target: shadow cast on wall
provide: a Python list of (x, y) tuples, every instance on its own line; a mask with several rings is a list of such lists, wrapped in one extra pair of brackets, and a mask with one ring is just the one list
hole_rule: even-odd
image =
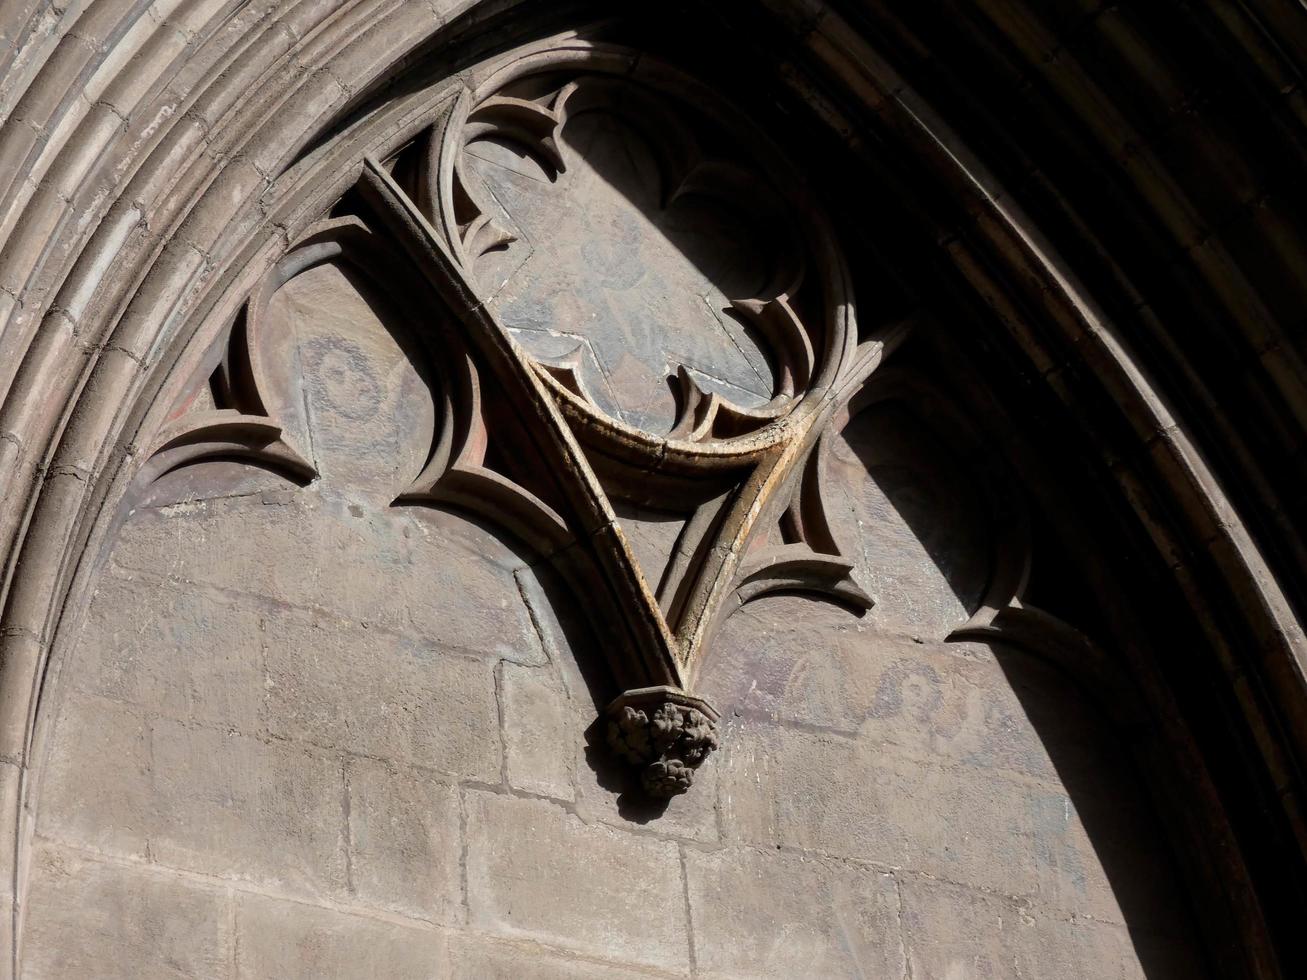
[[(449, 439), (466, 447), (521, 419), (450, 367), (438, 324), (445, 311), (419, 291), (393, 293), (349, 265), (324, 258), (278, 282), (255, 329), (246, 313), (244, 366), (230, 348), (206, 369), (173, 421), (208, 412), (254, 413), (228, 399), (255, 396), (264, 418), (278, 420), (277, 460), (297, 459), (319, 477), (307, 487), (289, 491), (245, 472), (251, 462), (217, 449), (168, 469), (138, 503), (147, 512), (108, 565), (117, 585), (180, 603), (179, 591), (221, 596), (234, 616), (253, 608), (255, 623), (233, 624), (231, 650), (200, 649), (200, 633), (225, 621), (163, 610), (173, 645), (192, 655), (158, 661), (164, 647), (106, 646), (72, 690), (51, 742), (51, 792), (41, 817), (42, 840), (135, 861), (162, 853), (170, 870), (269, 887), (282, 873), (295, 900), (319, 897), (419, 918), (431, 911), (416, 897), (394, 904), (368, 875), (381, 866), (352, 821), (366, 781), (353, 770), (374, 766), (456, 790), (580, 812), (583, 788), (568, 753), (579, 750), (595, 784), (617, 800), (610, 826), (764, 847), (825, 860), (830, 854), (906, 874), (924, 895), (912, 914), (927, 933), (946, 917), (924, 913), (938, 897), (924, 883), (942, 859), (977, 903), (996, 891), (1032, 901), (1051, 929), (1100, 915), (1098, 886), (1110, 890), (1106, 926), (1124, 928), (1146, 976), (1174, 976), (1177, 948), (1196, 944), (1155, 817), (1131, 780), (1104, 718), (1085, 710), (1083, 693), (1019, 652), (941, 647), (1005, 583), (1004, 529), (983, 447), (959, 447), (931, 424), (966, 410), (887, 399), (855, 413), (831, 455), (839, 537), (857, 545), (860, 569), (880, 601), (861, 624), (787, 605), (787, 620), (737, 613), (763, 631), (706, 672), (733, 716), (731, 753), (713, 767), (703, 825), (685, 832), (671, 803), (637, 796), (630, 769), (615, 765), (590, 719), (621, 690), (577, 582), (551, 563), (565, 549), (542, 550), (495, 522), (492, 507), (471, 518), (452, 500), (405, 496)], [(648, 323), (608, 345), (614, 360), (594, 359), (615, 404), (637, 389), (653, 400), (617, 410), (644, 424), (667, 422), (656, 403), (669, 361), (712, 331), (719, 348), (694, 351), (708, 384), (766, 399), (778, 373), (753, 334), (717, 307), (734, 289), (764, 293), (784, 261), (760, 258), (748, 273), (722, 259), (761, 243), (749, 216), (707, 208), (670, 214), (651, 189), (650, 150), (602, 125), (577, 124), (564, 141), (571, 152), (603, 147), (587, 162), (611, 199), (644, 221), (617, 221), (613, 207), (563, 243), (568, 274), (546, 288), (552, 305), (527, 303), (538, 284), (514, 282), (546, 224), (527, 207), (503, 209), (520, 240), (489, 250), (516, 264), (495, 293), (511, 329), (581, 336), (592, 351), (606, 346), (573, 326), (590, 321), (621, 334), (639, 313), (666, 312), (639, 247), (646, 238), (680, 256), (676, 292), (696, 302), (673, 351)], [(123, 753), (122, 826), (96, 826), (73, 759), (75, 734), (95, 717), (86, 704), (100, 697), (140, 727)], [(141, 761), (132, 751), (189, 721), (203, 739), (221, 732), (253, 754), (254, 789), (229, 772), (203, 773), (213, 786), (186, 786), (185, 766)], [(344, 784), (344, 805), (312, 781), (294, 786), (304, 813), (286, 813), (262, 776), (295, 768), (268, 758), (281, 753)], [(934, 804), (932, 784), (911, 782), (915, 765), (937, 777), (945, 815), (915, 836), (911, 816), (891, 798), (901, 787), (923, 813)], [(501, 204), (542, 176), (501, 155), (489, 192)], [(533, 460), (480, 446), (482, 464), (532, 480)], [(999, 666), (1021, 711), (989, 680), (950, 670), (965, 660)], [(987, 809), (946, 808), (980, 783), (996, 789)], [(165, 783), (182, 795), (177, 818), (148, 811)], [(232, 815), (215, 831), (198, 816), (213, 797), (229, 801)], [(316, 834), (298, 819), (344, 813), (344, 830)], [(232, 703), (205, 704), (215, 663)], [(130, 632), (110, 608), (96, 610), (109, 637)], [(536, 479), (543, 510), (561, 498), (557, 487)], [(445, 408), (475, 405), (485, 418), (454, 420)], [(757, 777), (740, 759), (774, 765), (775, 781)], [(820, 698), (794, 679), (826, 677)], [(633, 352), (641, 370), (623, 376), (621, 358)], [(38, 897), (50, 897), (52, 874), (38, 880)], [(552, 679), (531, 696), (536, 670)]]

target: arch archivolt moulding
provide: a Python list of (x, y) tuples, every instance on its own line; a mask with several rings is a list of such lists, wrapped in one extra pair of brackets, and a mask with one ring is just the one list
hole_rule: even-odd
[[(409, 495), (471, 506), (494, 483), (496, 511), (511, 510), (520, 534), (559, 554), (576, 582), (602, 582), (616, 641), (611, 652), (616, 681), (629, 693), (613, 703), (613, 745), (648, 771), (647, 788), (662, 793), (681, 790), (713, 741), (711, 708), (692, 696), (695, 673), (720, 618), (736, 603), (772, 589), (811, 588), (855, 605), (868, 603), (822, 522), (819, 494), (807, 470), (824, 430), (873, 373), (897, 337), (859, 338), (837, 249), (824, 229), (796, 223), (803, 259), (731, 305), (776, 350), (775, 388), (761, 405), (740, 405), (687, 371), (677, 372), (678, 417), (669, 432), (652, 432), (616, 418), (589, 392), (577, 362), (533, 356), (510, 337), (478, 286), (475, 264), (511, 242), (459, 169), (459, 156), (470, 138), (511, 137), (556, 167), (558, 129), (586, 98), (601, 103), (624, 84), (695, 98), (677, 73), (602, 45), (564, 38), (450, 82), (397, 90), (385, 101), (364, 98), (432, 38), (476, 29), (473, 20), (443, 28), (459, 13), (489, 14), (515, 5), (363, 2), (273, 13), (276, 5), (194, 4), (186, 57), (133, 65), (105, 98), (135, 98), (112, 137), (123, 144), (110, 178), (67, 201), (41, 187), (21, 193), (4, 226), (17, 228), (0, 255), (0, 281), (9, 310), (0, 356), (0, 454), (7, 505), (0, 517), (0, 543), (6, 556), (4, 610), (0, 628), (0, 748), (17, 925), (41, 691), (65, 622), (74, 622), (94, 579), (94, 561), (133, 482), (224, 447), (268, 453), (302, 477), (312, 468), (261, 404), (255, 366), (223, 416), (164, 425), (187, 384), (207, 375), (211, 357), (259, 287), (295, 249), (338, 248), (354, 233), (383, 237), (425, 279), (472, 371), (454, 375), (488, 378), (527, 424), (520, 435), (551, 464), (545, 485), (525, 486), (478, 458), (476, 385), (469, 381), (446, 404), (464, 433), (437, 445)], [(876, 57), (858, 66), (906, 124), (930, 136), (930, 159), (971, 188), (1011, 239), (1005, 258), (1047, 285), (1058, 322), (1082, 333), (1111, 369), (1110, 384), (1175, 460), (1174, 493), (1195, 506), (1231, 544), (1226, 560), (1230, 579), (1250, 584), (1245, 601), (1277, 628), (1272, 639), (1289, 663), (1302, 663), (1302, 638), (1249, 538), (1146, 379), (1140, 376), (1074, 279), (947, 132)], [(636, 498), (648, 488), (693, 510), (687, 526), (697, 538), (667, 588), (644, 575), (624, 541), (611, 499)], [(24, 152), (27, 170), (74, 190), (87, 164), (52, 137)], [(703, 168), (683, 134), (670, 142), (663, 165), (698, 192), (722, 187), (722, 168)], [(732, 491), (725, 515), (711, 512), (695, 487), (705, 472)], [(415, 141), (426, 142), (417, 184), (402, 182), (397, 155)], [(351, 195), (368, 213), (319, 227), (336, 202)], [(999, 628), (1003, 604), (996, 599), (971, 631)], [(1000, 307), (1004, 290), (973, 269), (978, 286)], [(650, 126), (666, 112), (635, 100)], [(58, 243), (34, 249), (35, 235)]]

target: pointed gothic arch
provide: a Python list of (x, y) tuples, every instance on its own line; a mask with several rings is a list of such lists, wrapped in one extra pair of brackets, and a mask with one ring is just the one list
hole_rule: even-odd
[[(558, 479), (525, 500), (485, 458), (459, 461), (458, 450), (482, 439), (462, 432), (413, 494), (514, 513), (517, 532), (543, 551), (569, 548), (579, 524), (597, 543), (575, 573), (582, 586), (606, 592), (614, 671), (622, 689), (671, 688), (614, 704), (632, 718), (649, 698), (677, 709), (672, 755), (640, 764), (701, 761), (712, 711), (692, 696), (697, 664), (731, 595), (816, 588), (865, 606), (822, 519), (817, 466), (797, 456), (727, 524), (751, 530), (757, 505), (777, 527), (775, 547), (747, 553), (748, 533), (719, 537), (716, 575), (692, 559), (664, 597), (635, 568), (606, 495), (646, 470), (659, 499), (686, 493), (687, 473), (765, 454), (760, 430), (803, 443), (788, 418), (805, 386), (815, 391), (812, 442), (904, 332), (899, 316), (836, 339), (837, 325), (809, 331), (781, 295), (731, 297), (778, 354), (778, 390), (764, 407), (738, 405), (682, 370), (674, 440), (651, 441), (596, 409), (577, 364), (559, 360), (522, 371), (467, 272), (473, 257), (504, 242), (467, 190), (449, 153), (461, 126), (501, 127), (547, 146), (564, 108), (569, 58), (598, 58), (615, 77), (650, 72), (671, 41), (653, 31), (648, 58), (624, 54), (636, 29), (611, 23), (583, 42), (553, 41), (529, 51), (563, 82), (538, 92), (508, 69), (476, 73), (518, 47), (588, 20), (584, 12), (525, 3), (292, 5), (186, 4), (168, 16), (101, 3), (68, 18), (102, 40), (93, 53), (72, 32), (43, 40), (40, 4), (14, 50), (12, 110), (4, 150), (15, 161), (0, 274), (9, 316), (0, 343), (0, 434), (7, 504), (0, 521), (7, 563), (0, 675), (14, 958), (17, 967), (34, 770), (46, 678), (95, 583), (96, 559), (113, 535), (123, 498), (144, 469), (248, 451), (308, 477), (312, 465), (282, 439), (252, 367), (225, 368), (234, 401), (215, 416), (155, 439), (182, 386), (207, 373), (215, 346), (265, 278), (297, 248), (336, 247), (348, 222), (317, 224), (342, 199), (358, 200), (410, 260), (419, 243), (434, 260), (424, 271), (451, 317), (475, 324), (499, 395), (537, 412), (526, 437)], [(1108, 510), (1061, 534), (1061, 546), (1084, 547), (1093, 597), (1110, 621), (1067, 625), (1021, 602), (1027, 554), (1014, 556), (957, 638), (995, 638), (1058, 662), (1132, 726), (1142, 713), (1161, 732), (1142, 749), (1175, 815), (1203, 805), (1203, 819), (1178, 829), (1211, 922), (1234, 923), (1219, 941), (1223, 969), (1267, 977), (1295, 957), (1265, 903), (1290, 902), (1301, 855), (1297, 808), (1302, 709), (1303, 630), (1283, 586), (1294, 546), (1266, 547), (1266, 535), (1289, 519), (1273, 510), (1279, 477), (1250, 468), (1247, 484), (1231, 488), (1230, 465), (1257, 455), (1257, 443), (1230, 435), (1215, 454), (1209, 396), (1155, 380), (1157, 361), (1136, 351), (1153, 343), (1114, 315), (1130, 279), (1104, 280), (1097, 256), (1084, 257), (1063, 216), (1044, 225), (904, 76), (921, 65), (872, 41), (922, 31), (887, 14), (844, 19), (832, 8), (801, 15), (781, 4), (747, 51), (723, 53), (718, 70), (785, 62), (767, 93), (790, 91), (787, 113), (809, 106), (794, 133), (842, 132), (849, 156), (830, 167), (841, 179), (865, 165), (907, 202), (897, 213), (879, 212), (884, 194), (858, 195), (852, 222), (882, 213), (896, 234), (921, 221), (904, 248), (932, 275), (947, 267), (948, 299), (903, 310), (937, 348), (940, 316), (973, 309), (994, 339), (980, 341), (978, 389), (1034, 377), (1042, 387), (1019, 402), (1034, 409), (1038, 424), (1012, 434), (1013, 460), (1036, 467), (1053, 428), (1071, 462), (1033, 490), (1041, 513), (1062, 519), (1078, 505)], [(1211, 692), (1186, 690), (1157, 648), (1171, 638), (1240, 692), (1237, 743), (1257, 746), (1262, 769), (1237, 782), (1228, 762), (1189, 731)], [(1171, 576), (1150, 625), (1110, 581), (1120, 567), (1094, 556), (1093, 534), (1108, 531)], [(1278, 351), (1273, 394), (1287, 401), (1299, 395), (1294, 357), (1263, 318), (1248, 317), (1259, 351)], [(1275, 795), (1275, 852), (1297, 855), (1272, 871), (1241, 806)], [(1209, 289), (1237, 307), (1250, 288), (1239, 264), (1215, 252), (1203, 258)], [(432, 148), (412, 169), (435, 190), (404, 192), (401, 154), (425, 132)], [(1139, 180), (1158, 212), (1174, 212), (1182, 195), (1163, 179)], [(447, 402), (469, 404), (476, 382), (449, 380)], [(738, 193), (745, 179), (708, 167), (704, 178)], [(681, 135), (665, 150), (690, 178)], [(956, 93), (925, 72), (920, 75), (944, 104)], [(829, 313), (845, 308), (836, 284), (822, 297)], [(1104, 126), (1112, 111), (1085, 109), (1086, 126)], [(860, 228), (849, 250), (870, 247), (878, 233)], [(961, 397), (971, 407), (994, 401), (982, 390)], [(703, 51), (687, 43), (684, 60), (703, 67)], [(753, 5), (725, 5), (726, 23)], [(1099, 651), (1128, 651), (1128, 667)], [(921, 263), (932, 234), (943, 244)], [(655, 127), (658, 106), (638, 107)], [(701, 446), (729, 442), (719, 458)]]

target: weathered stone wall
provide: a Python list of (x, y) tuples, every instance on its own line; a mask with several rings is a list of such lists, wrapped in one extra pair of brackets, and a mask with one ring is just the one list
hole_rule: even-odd
[[(1301, 934), (1303, 693), (1301, 494), (1302, 351), (1295, 335), (1303, 236), (1274, 206), (1298, 198), (1298, 29), (1262, 0), (1215, 12), (1201, 5), (954, 4), (723, 3), (556, 36), (506, 73), (490, 66), (505, 51), (586, 24), (600, 5), (499, 0), (15, 1), (0, 13), (0, 656), (0, 977), (647, 976), (1098, 977), (1292, 976)], [(720, 742), (683, 796), (651, 802), (604, 736), (613, 696), (652, 683), (716, 707)], [(787, 593), (754, 599), (776, 585), (827, 592), (864, 612)], [(490, 364), (487, 328), (528, 353)]]
[(482, 526), (437, 508), (391, 506), (431, 438), (432, 406), (383, 298), (364, 295), (333, 265), (289, 285), (278, 312), (304, 383), (303, 421), (322, 479), (303, 489), (256, 468), (214, 461), (164, 477), (126, 519), (106, 559), (75, 650), (55, 666), (38, 801), (23, 955), (26, 977), (711, 977), (1112, 978), (1200, 976), (1199, 954), (1167, 850), (1122, 748), (1080, 691), (1028, 655), (942, 639), (974, 605), (985, 533), (971, 524), (965, 485), (947, 476), (910, 418), (891, 411), (863, 415), (834, 450), (837, 522), (859, 542), (859, 570), (880, 599), (865, 617), (801, 596), (762, 599), (729, 619), (698, 687), (723, 712), (722, 742), (689, 791), (661, 809), (633, 792), (591, 725), (613, 691), (583, 616), (558, 583)]
[(42, 799), (26, 939), (30, 977), (609, 976), (631, 974), (722, 976), (1116, 977), (1197, 975), (1162, 842), (1093, 714), (1058, 678), (978, 645), (920, 642), (797, 597), (768, 600), (735, 616), (703, 688), (727, 714), (722, 750), (690, 791), (657, 816), (604, 787), (607, 766), (583, 737), (596, 712), (574, 651), (529, 568), (484, 531), (449, 515), (368, 510), (324, 491), (269, 492), (140, 510), (123, 530), (76, 654), (65, 666)]
[[(180, 471), (118, 506), (157, 435), (154, 395), (247, 290), (353, 183), (369, 153), (385, 158), (432, 123), (440, 86), (484, 55), (612, 15), (611, 5), (513, 0), (8, 0), (0, 5), (0, 818), (0, 976), (324, 975), (586, 971), (980, 975), (1190, 975), (1196, 942), (1166, 854), (1177, 849), (1223, 973), (1243, 977), (1304, 976), (1307, 550), (1303, 544), (1307, 414), (1302, 90), (1307, 34), (1294, 4), (980, 2), (931, 4), (763, 0), (639, 5), (617, 40), (704, 69), (798, 152), (872, 252), (889, 252), (897, 294), (867, 322), (956, 322), (959, 358), (978, 352), (1030, 423), (1026, 459), (1051, 456), (1048, 517), (1083, 533), (1053, 564), (1099, 556), (1077, 608), (1149, 718), (1122, 748), (1089, 697), (1021, 650), (942, 642), (982, 595), (991, 522), (938, 490), (967, 486), (975, 466), (906, 476), (884, 457), (930, 443), (892, 411), (836, 448), (841, 528), (877, 605), (864, 618), (787, 596), (736, 613), (694, 680), (723, 712), (721, 742), (692, 791), (659, 813), (640, 803), (591, 724), (620, 684), (604, 672), (617, 638), (553, 624), (570, 601), (532, 555), (461, 516), (393, 500), (429, 453), (438, 418), (424, 370), (389, 324), (402, 294), (358, 300), (327, 267), (303, 278), (329, 305), (287, 292), (276, 300), (299, 334), (274, 334), (296, 397), (275, 407), (320, 476), (307, 488), (229, 460)], [(591, 387), (632, 419), (664, 428), (678, 400), (662, 370), (681, 366), (746, 410), (769, 398), (772, 364), (730, 316), (717, 317), (728, 339), (676, 320), (676, 350), (631, 343), (621, 329), (673, 304), (644, 296), (590, 337), (617, 384)], [(558, 175), (483, 147), (466, 170), (511, 206), (520, 244), (566, 223), (524, 191)], [(743, 244), (697, 214), (674, 298), (678, 315), (739, 297), (699, 289), (697, 275)], [(537, 288), (597, 272), (616, 290), (632, 268), (616, 248), (524, 265)], [(508, 291), (493, 308), (541, 358), (568, 357), (530, 297)], [(677, 523), (616, 501), (641, 566), (665, 557)], [(591, 169), (632, 189), (650, 168), (622, 147)], [(591, 315), (595, 296), (563, 287), (552, 315)], [(583, 221), (595, 186), (563, 201), (562, 217)], [(606, 218), (587, 227), (625, 248), (627, 225)], [(1161, 799), (1171, 819), (1160, 830), (1144, 797)], [(503, 241), (486, 225), (492, 276)], [(201, 390), (182, 415), (216, 407)], [(1135, 755), (1160, 763), (1135, 781)]]

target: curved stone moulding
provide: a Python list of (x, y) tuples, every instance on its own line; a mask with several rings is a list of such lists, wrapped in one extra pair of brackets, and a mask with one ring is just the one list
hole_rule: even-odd
[[(364, 153), (383, 159), (439, 120), (460, 93), (452, 89), (397, 92), (380, 108), (366, 99), (437, 39), (454, 43), (498, 16), (532, 9), (527, 3), (257, 2), (198, 0), (181, 5), (17, 3), (0, 52), (0, 157), (10, 163), (0, 224), (0, 496), (0, 553), (5, 557), (3, 617), (0, 621), (0, 757), (7, 852), (14, 856), (11, 929), (21, 926), (23, 849), (38, 764), (43, 678), (89, 590), (95, 556), (146, 447), (164, 430), (153, 405), (173, 367), (186, 374), (182, 352), (209, 314), (226, 323), (266, 269), (355, 181)], [(1301, 788), (1295, 761), (1304, 757), (1307, 646), (1298, 616), (1246, 510), (1249, 497), (1275, 533), (1291, 538), (1291, 513), (1264, 479), (1237, 501), (1194, 434), (1197, 410), (1250, 473), (1264, 470), (1260, 456), (1291, 458), (1299, 425), (1274, 426), (1275, 401), (1244, 402), (1251, 440), (1177, 342), (1167, 354), (1194, 376), (1185, 418), (1170, 409), (1163, 387), (1125, 341), (1129, 328), (1103, 311), (1140, 308), (1128, 270), (1113, 264), (1082, 282), (1083, 251), (1111, 252), (1088, 222), (1065, 253), (1019, 205), (1022, 189), (1005, 185), (898, 71), (913, 38), (895, 47), (905, 13), (867, 9), (872, 28), (860, 34), (831, 9), (778, 1), (751, 14), (786, 13), (796, 55), (784, 78), (842, 133), (882, 132), (923, 175), (921, 184), (975, 220), (971, 236), (932, 226), (964, 280), (1053, 393), (1074, 407), (1086, 392), (1121, 406), (1125, 433), (1112, 439), (1073, 435), (1114, 462), (1122, 509), (1136, 515), (1165, 562), (1187, 554), (1213, 567), (1207, 579), (1183, 569), (1178, 588), (1214, 650), (1235, 653), (1220, 662), (1233, 685), (1253, 676), (1264, 692), (1239, 701), (1242, 734), (1259, 747), (1258, 766), (1284, 776), (1276, 797), (1303, 846)], [(1131, 170), (1143, 221), (1156, 220), (1188, 244), (1188, 223), (1203, 215), (1142, 132), (1121, 125), (1120, 107), (1092, 74), (1060, 73), (1069, 124), (1095, 133), (1087, 145), (1114, 159), (1122, 131), (1145, 163)], [(1300, 358), (1237, 258), (1215, 237), (1203, 241), (1199, 279), (1217, 286), (1215, 305), (1261, 360), (1247, 377), (1302, 413)], [(1266, 25), (1292, 18), (1259, 1), (1221, 10), (1232, 70), (1265, 83), (1277, 102), (1255, 102), (1271, 118), (1295, 74), (1291, 44), (1266, 45)], [(730, 450), (681, 439), (663, 453), (661, 468), (676, 477), (740, 471), (777, 451), (754, 435), (728, 437)], [(597, 420), (588, 400), (547, 389), (579, 432), (635, 459), (662, 444)], [(1163, 57), (1155, 40), (1125, 32), (1103, 40), (1123, 64), (1144, 65), (1175, 92), (1190, 91), (1194, 78)], [(1236, 856), (1231, 858), (1232, 910), (1274, 974), (1273, 959)], [(1032, 51), (1016, 34), (1040, 12), (1027, 2), (978, 32), (992, 50)], [(1294, 268), (1294, 237), (1260, 230), (1252, 253)], [(484, 225), (468, 239), (468, 255), (503, 247), (506, 232)], [(1067, 362), (1093, 364), (1083, 388), (1063, 384), (1051, 368)], [(448, 242), (444, 204), (432, 208), (419, 189), (419, 206)], [(273, 422), (227, 433), (250, 443)], [(616, 74), (632, 60), (598, 52)], [(1176, 341), (1161, 317), (1152, 341)], [(658, 669), (685, 681), (678, 663), (663, 664)], [(793, 424), (799, 409), (761, 431)]]

